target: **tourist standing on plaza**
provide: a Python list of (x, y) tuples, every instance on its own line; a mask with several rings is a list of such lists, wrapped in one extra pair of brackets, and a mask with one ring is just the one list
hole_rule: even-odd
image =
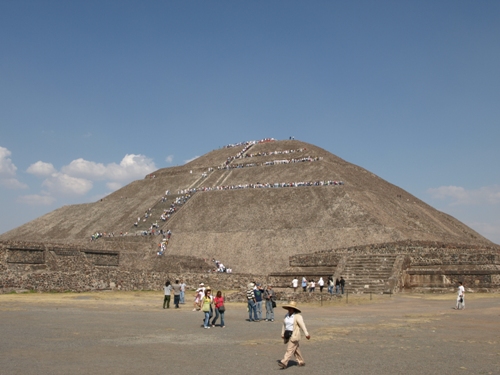
[(266, 304), (266, 317), (265, 321), (269, 321), (274, 322), (274, 308), (276, 305), (275, 301), (276, 297), (276, 295), (271, 285), (268, 285), (267, 288), (264, 293), (264, 297)]
[(465, 308), (465, 301), (464, 297), (465, 289), (463, 286), (463, 284), (460, 280), (459, 282), (457, 300), (457, 301), (455, 309), (459, 310)]
[(172, 287), (169, 280), (167, 280), (165, 285), (164, 288), (164, 297), (163, 308), (169, 308), (170, 301), (171, 295)]
[(295, 278), (292, 281), (292, 286), (294, 290), (294, 294), (295, 293), (298, 287), (298, 281), (297, 277), (293, 277)]
[(263, 290), (261, 284), (258, 283), (254, 289), (255, 303), (256, 303), (257, 321), (263, 320), (262, 319), (262, 315), (263, 295)]
[(214, 298), (215, 312), (215, 316), (212, 321), (212, 327), (215, 327), (215, 324), (220, 314), (221, 322), (220, 327), (225, 328), (224, 316), (225, 310), (225, 303), (224, 298), (221, 291), (217, 291), (216, 297)]
[(315, 289), (316, 284), (314, 280), (315, 279), (311, 279), (310, 281), (309, 288), (309, 292), (312, 293), (316, 290)]
[(340, 294), (340, 281), (337, 277), (335, 283), (336, 293), (337, 295)]
[(345, 283), (345, 279), (342, 277), (341, 276), (340, 281), (341, 293), (344, 294)]
[(306, 292), (307, 291), (307, 287), (308, 283), (306, 278), (304, 275), (302, 279), (301, 285), (303, 289), (303, 292)]
[[(249, 283), (247, 287), (247, 293), (246, 293), (248, 305), (249, 319), (249, 321), (257, 321), (256, 303), (255, 299), (254, 288), (255, 284), (253, 283)], [(253, 319), (252, 316), (252, 311), (253, 313)]]
[(180, 304), (185, 304), (185, 297), (186, 285), (182, 279), (180, 280), (181, 284), (179, 285), (181, 285), (180, 302)]
[(197, 311), (201, 309), (200, 305), (201, 299), (203, 298), (205, 290), (204, 284), (200, 282), (199, 287), (195, 292), (194, 306), (193, 311)]
[(209, 323), (210, 318), (210, 314), (212, 307), (211, 289), (205, 289), (205, 294), (201, 301), (202, 310), (204, 314), (204, 326), (205, 330), (210, 328)]
[(178, 279), (176, 279), (174, 284), (172, 286), (174, 293), (174, 302), (175, 308), (179, 308), (180, 298), (181, 290), (181, 286)]
[(332, 276), (329, 276), (328, 279), (327, 284), (328, 282), (328, 292), (331, 296), (333, 294), (334, 286), (334, 281)]
[(318, 285), (320, 289), (321, 294), (322, 293), (324, 285), (324, 281), (322, 277), (320, 277), (320, 279), (318, 281)]
[(278, 362), (279, 366), (284, 369), (287, 368), (289, 361), (294, 355), (298, 363), (298, 366), (304, 366), (305, 362), (299, 348), (299, 342), (301, 338), (300, 329), (304, 332), (306, 338), (309, 340), (310, 336), (305, 325), (300, 309), (298, 309), (295, 301), (293, 301), (281, 306), (288, 311), (283, 322), (281, 337), (284, 339), (284, 343), (287, 344), (287, 349), (283, 359)]

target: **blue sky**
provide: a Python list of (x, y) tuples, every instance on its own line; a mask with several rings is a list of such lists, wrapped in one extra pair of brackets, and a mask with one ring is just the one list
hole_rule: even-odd
[(498, 171), (500, 130), (500, 2), (496, 1), (188, 1), (0, 1), (0, 206), (0, 234), (66, 204), (92, 202), (156, 169), (178, 165), (228, 143), (272, 137), (283, 140), (290, 136), (319, 146), (348, 161), (361, 166), (458, 219), (496, 243), (500, 243), (500, 175)]

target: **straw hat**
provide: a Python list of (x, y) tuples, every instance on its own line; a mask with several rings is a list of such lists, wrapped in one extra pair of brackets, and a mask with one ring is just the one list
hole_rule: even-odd
[(285, 309), (291, 308), (295, 309), (298, 313), (301, 313), (301, 310), (297, 308), (297, 303), (294, 301), (290, 301), (290, 302), (284, 305), (281, 306)]
[(255, 285), (254, 283), (253, 283), (249, 283), (247, 286), (247, 287), (250, 291), (251, 288), (252, 290)]
[(199, 285), (200, 287), (205, 285), (203, 284), (205, 283), (200, 283)]

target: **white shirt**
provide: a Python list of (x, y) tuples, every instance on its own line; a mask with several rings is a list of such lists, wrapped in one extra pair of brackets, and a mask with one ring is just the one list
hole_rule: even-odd
[(460, 285), (458, 288), (458, 295), (459, 297), (463, 297), (464, 295), (465, 290), (463, 286), (464, 285)]
[(295, 288), (299, 287), (298, 286), (298, 281), (296, 278), (292, 280), (292, 286)]
[(294, 321), (294, 314), (291, 315), (291, 316), (287, 314), (285, 317), (284, 324), (285, 322), (285, 330), (292, 331), (293, 331)]

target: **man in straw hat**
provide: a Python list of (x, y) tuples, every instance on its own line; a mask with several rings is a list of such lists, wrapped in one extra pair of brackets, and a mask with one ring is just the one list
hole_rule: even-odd
[(282, 328), (282, 337), (287, 345), (287, 349), (283, 359), (277, 362), (282, 369), (287, 368), (288, 362), (294, 355), (300, 367), (306, 365), (299, 349), (299, 342), (301, 338), (300, 330), (302, 330), (309, 341), (310, 337), (301, 314), (301, 310), (297, 308), (297, 302), (293, 301), (281, 306), (289, 312), (286, 314)]

